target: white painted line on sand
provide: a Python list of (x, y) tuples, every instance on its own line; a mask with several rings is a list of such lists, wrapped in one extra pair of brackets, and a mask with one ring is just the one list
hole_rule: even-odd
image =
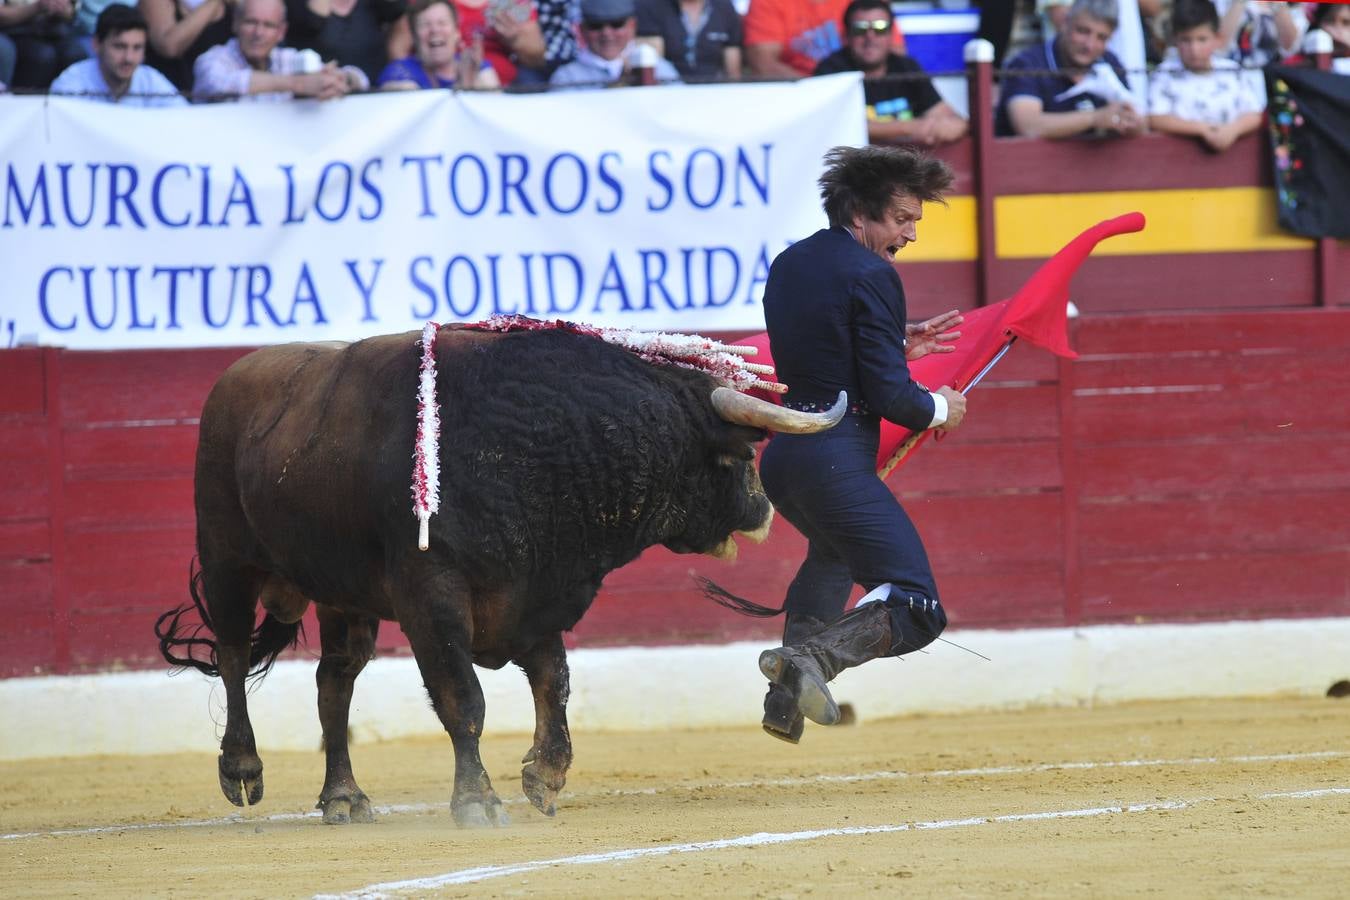
[[(702, 789), (727, 790), (766, 787), (788, 787), (824, 783), (854, 783), (881, 780), (996, 776), (1070, 770), (1227, 764), (1252, 762), (1273, 763), (1347, 757), (1350, 751), (1314, 751), (1316, 752), (1222, 757), (1196, 757), (1169, 759), (1139, 759), (1115, 761), (1080, 761), (1019, 766), (1006, 766), (909, 772), (898, 770), (843, 775), (821, 774), (813, 776), (733, 782), (703, 782), (639, 789), (610, 789), (581, 793), (564, 793), (563, 798), (634, 796), (651, 796), (683, 790)], [(15, 840), (42, 837), (59, 837), (130, 831), (206, 827), (250, 823), (285, 822), (320, 817), (318, 810), (303, 812), (288, 812), (248, 818), (237, 814), (217, 818), (172, 822), (130, 823), (67, 829), (0, 834), (0, 840)], [(447, 808), (448, 803), (375, 806), (374, 811), (380, 814), (421, 814)], [(525, 798), (503, 799), (503, 805), (525, 804)]]
[[(731, 838), (621, 850), (496, 866), (482, 866), (429, 877), (373, 884), (348, 893), (315, 895), (314, 900), (375, 900), (401, 894), (421, 892), (562, 866), (603, 864), (679, 854), (703, 852), (740, 847), (754, 847), (814, 840), (829, 837), (868, 835), (923, 830), (956, 828), (992, 824), (1096, 817), (1104, 815), (1186, 809), (1204, 803), (1219, 802), (1225, 798), (1207, 798), (1048, 811), (920, 822), (845, 827), (784, 833), (759, 833)], [(1275, 792), (1259, 795), (1257, 799), (1307, 799), (1350, 794), (1350, 786), (1289, 792)]]

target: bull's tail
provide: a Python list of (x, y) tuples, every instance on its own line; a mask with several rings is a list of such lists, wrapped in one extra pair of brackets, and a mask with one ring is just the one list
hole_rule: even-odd
[(695, 576), (704, 597), (722, 606), (740, 614), (760, 618), (772, 618), (783, 613), (784, 609), (764, 606), (730, 593), (706, 577), (700, 576)]
[[(161, 654), (171, 666), (186, 668), (194, 668), (210, 676), (220, 676), (214, 624), (203, 600), (203, 573), (194, 558), (190, 573), (189, 587), (192, 603), (169, 610), (157, 619), (154, 628)], [(281, 622), (269, 613), (252, 629), (248, 677), (262, 677), (268, 672), (283, 651), (297, 645), (303, 635), (303, 625), (299, 622), (288, 624)], [(184, 616), (195, 609), (198, 622), (184, 621)]]

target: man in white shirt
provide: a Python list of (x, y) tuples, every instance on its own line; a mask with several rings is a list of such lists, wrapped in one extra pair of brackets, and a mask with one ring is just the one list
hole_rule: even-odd
[(87, 100), (142, 107), (186, 106), (186, 101), (168, 79), (151, 67), (143, 64), (147, 38), (147, 24), (139, 11), (123, 4), (111, 4), (98, 15), (92, 42), (95, 56), (76, 63), (65, 69), (50, 86), (50, 93), (78, 95)]
[(198, 99), (231, 97), (247, 100), (283, 101), (298, 96), (331, 99), (369, 88), (368, 77), (356, 66), (337, 67), (335, 63), (323, 64), (314, 52), (279, 46), (287, 30), (286, 9), (283, 0), (241, 0), (235, 5), (234, 38), (205, 52), (195, 62), (193, 92)]

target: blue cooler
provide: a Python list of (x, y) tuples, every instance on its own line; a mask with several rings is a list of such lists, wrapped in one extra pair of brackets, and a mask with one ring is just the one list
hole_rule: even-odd
[(963, 53), (964, 45), (976, 36), (979, 28), (979, 9), (937, 9), (914, 11), (912, 4), (896, 4), (895, 18), (904, 37), (906, 53), (918, 61), (927, 73), (965, 71)]

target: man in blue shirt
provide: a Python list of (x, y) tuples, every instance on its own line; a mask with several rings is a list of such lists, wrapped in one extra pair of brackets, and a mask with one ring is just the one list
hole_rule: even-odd
[(186, 106), (186, 101), (168, 79), (151, 67), (143, 64), (147, 38), (147, 24), (139, 11), (123, 4), (111, 4), (98, 15), (92, 42), (95, 56), (71, 65), (59, 75), (50, 88), (50, 93), (81, 95), (84, 99), (142, 107)]
[(1144, 117), (1131, 101), (1132, 97), (1121, 62), (1105, 47), (1117, 25), (1116, 0), (1075, 0), (1069, 11), (1063, 31), (1047, 43), (1029, 48), (1011, 60), (1005, 70), (995, 125), (996, 135), (1059, 138), (1086, 136), (1136, 136), (1144, 131)]

